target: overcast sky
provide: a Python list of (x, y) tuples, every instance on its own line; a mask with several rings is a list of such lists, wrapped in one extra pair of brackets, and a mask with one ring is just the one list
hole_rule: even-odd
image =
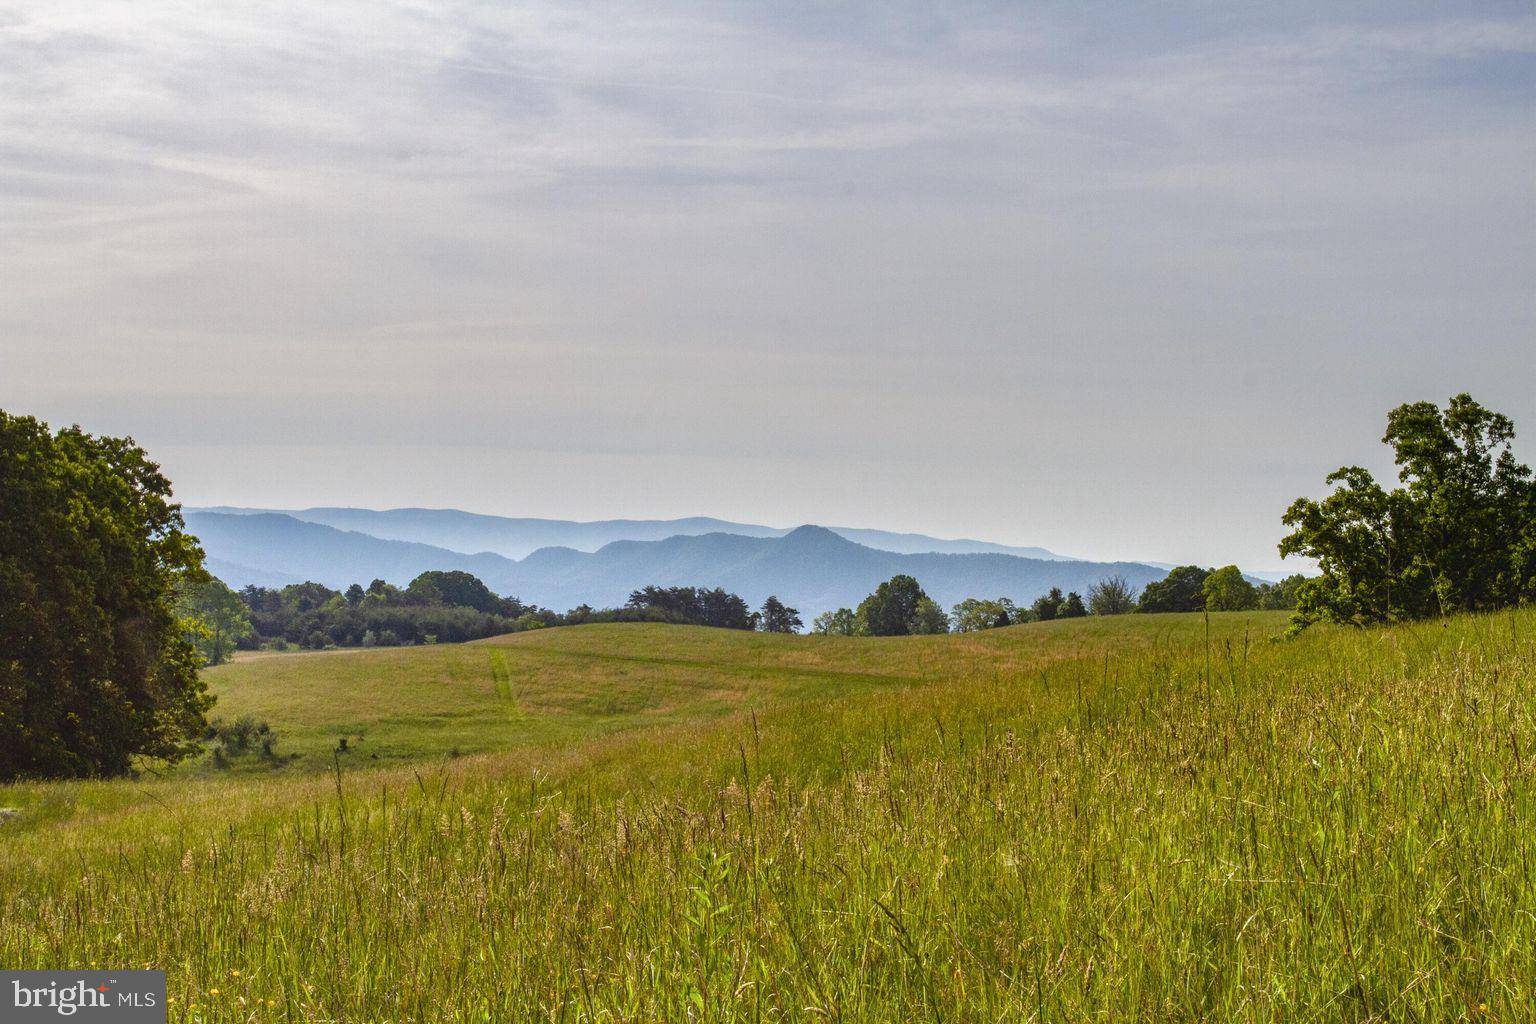
[(1387, 468), (1379, 438), (1391, 405), (1466, 391), (1515, 418), (1525, 460), (1536, 460), (1536, 25), (1531, 3), (902, 4), (293, 2), (256, 5), (24, 0), (0, 6), (0, 408), (134, 437), (160, 459), (187, 504), (449, 506), (502, 514), (591, 518), (709, 514), (786, 526), (808, 521), (982, 537), (1083, 555), (1278, 567), (1279, 513), (1343, 462)]

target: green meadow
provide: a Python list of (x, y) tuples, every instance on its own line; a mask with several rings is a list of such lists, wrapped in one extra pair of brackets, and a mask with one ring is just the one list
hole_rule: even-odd
[(246, 657), (206, 673), (222, 718), (255, 715), (278, 733), (277, 761), (248, 755), (221, 769), (206, 760), (125, 780), (0, 787), (0, 805), (18, 811), (0, 829), (0, 963), (13, 967), (163, 967), (178, 1021), (1510, 1021), (1536, 1018), (1536, 784), (1536, 610), (1372, 630), (1317, 628), (1285, 641), (1283, 614), (1130, 615), (1049, 622), (963, 635), (879, 639), (785, 636), (653, 625), (572, 626), (460, 645)]

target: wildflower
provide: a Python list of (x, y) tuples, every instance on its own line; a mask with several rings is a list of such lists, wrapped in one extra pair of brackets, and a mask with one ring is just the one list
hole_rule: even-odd
[(220, 994), (220, 990), (217, 988), (210, 988), (208, 991), (211, 996), (217, 996)]
[(232, 977), (239, 978), (241, 974), (240, 970), (236, 969), (231, 969), (230, 973)]

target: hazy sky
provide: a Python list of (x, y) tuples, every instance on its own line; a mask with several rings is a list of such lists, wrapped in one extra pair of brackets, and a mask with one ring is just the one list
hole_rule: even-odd
[(1384, 466), (1379, 437), (1392, 404), (1467, 390), (1516, 419), (1525, 460), (1536, 460), (1536, 25), (1529, 0), (1505, 3), (782, 3), (499, 4), (306, 0), (258, 5), (23, 0), (0, 6), (0, 408), (138, 438), (193, 504), (431, 506), (578, 518), (710, 514), (787, 526), (807, 521), (984, 537), (1080, 554), (1275, 567), (1280, 511), (1344, 461)]

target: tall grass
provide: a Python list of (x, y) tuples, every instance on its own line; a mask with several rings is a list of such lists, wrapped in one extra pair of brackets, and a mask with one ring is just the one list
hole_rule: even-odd
[(589, 741), (360, 774), (311, 775), (270, 784), (187, 782), (188, 803), (33, 828), (0, 845), (0, 964), (23, 967), (155, 965), (169, 970), (175, 1020), (546, 1021), (1415, 1021), (1531, 1019), (1536, 1002), (1536, 887), (1532, 880), (1535, 613), (1523, 612), (1372, 632), (1318, 630), (1286, 643), (1196, 626), (1148, 635), (1097, 624), (1055, 658), (958, 661), (944, 680), (804, 699)]

